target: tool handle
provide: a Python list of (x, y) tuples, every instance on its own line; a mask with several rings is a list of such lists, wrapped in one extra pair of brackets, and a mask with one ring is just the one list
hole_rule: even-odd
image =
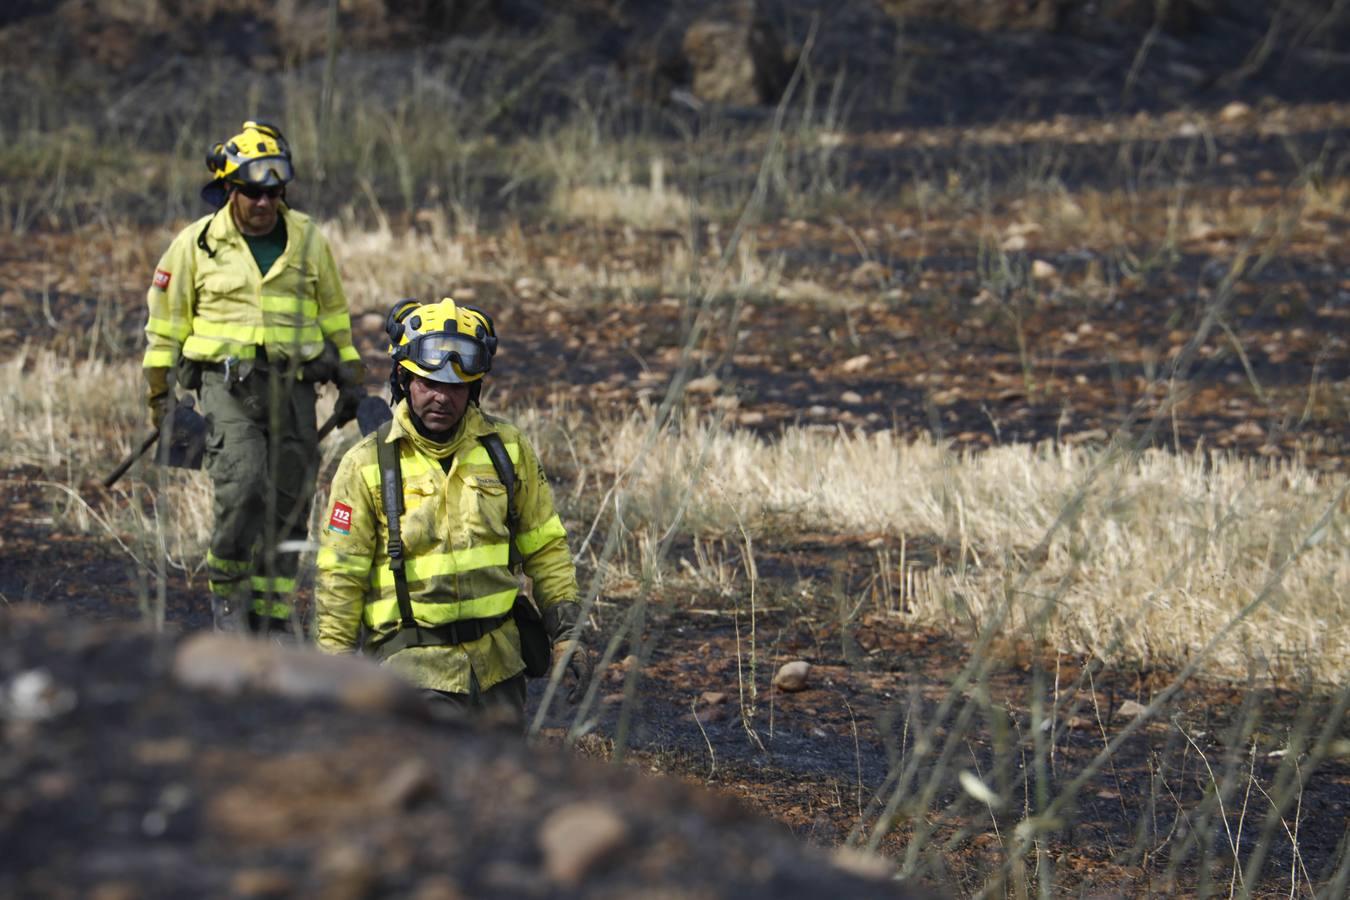
[(318, 433), (318, 440), (322, 441), (337, 425), (338, 416), (336, 410), (321, 426)]
[(132, 450), (102, 482), (104, 488), (111, 488), (139, 458), (147, 452), (160, 436), (160, 428), (155, 428), (146, 435), (138, 446)]

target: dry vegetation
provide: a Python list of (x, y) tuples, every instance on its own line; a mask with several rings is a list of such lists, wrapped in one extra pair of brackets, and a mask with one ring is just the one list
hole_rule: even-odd
[[(524, 351), (488, 397), (536, 438), (551, 466), (611, 675), (575, 714), (552, 711), (549, 690), (537, 721), (596, 751), (698, 776), (705, 762), (764, 751), (776, 728), (769, 679), (799, 631), (817, 641), (883, 632), (873, 655), (838, 663), (853, 731), (830, 736), (857, 765), (857, 803), (837, 803), (838, 839), (883, 849), (906, 875), (981, 896), (1079, 889), (1094, 882), (1071, 857), (1093, 796), (1120, 802), (1104, 883), (1126, 890), (1339, 897), (1350, 879), (1350, 849), (1333, 824), (1347, 813), (1345, 712), (1350, 693), (1350, 479), (1347, 475), (1348, 104), (1266, 102), (953, 125), (865, 123), (865, 86), (811, 59), (812, 31), (783, 104), (754, 118), (638, 105), (582, 78), (555, 85), (563, 23), (534, 33), (452, 40), (411, 54), (310, 57), (306, 46), (283, 47), (271, 68), (210, 59), (189, 105), (171, 80), (181, 59), (101, 98), (108, 108), (153, 107), (148, 117), (60, 112), (60, 88), (37, 73), (9, 71), (0, 155), (0, 310), (0, 461), (9, 491), (43, 505), (44, 527), (86, 536), (132, 563), (145, 617), (161, 626), (181, 591), (199, 593), (210, 502), (204, 475), (140, 467), (108, 496), (88, 488), (136, 439), (140, 426), (138, 354), (142, 288), (158, 251), (195, 208), (200, 143), (248, 114), (284, 121), (308, 180), (297, 192), (325, 217), (355, 312), (381, 315), (392, 298), (453, 292), (496, 310)], [(650, 696), (686, 698), (665, 640), (689, 657), (725, 643), (734, 661), (735, 727), (668, 754), (629, 736), (642, 665), (650, 663)], [(953, 665), (893, 681), (911, 634), (958, 641)], [(1332, 824), (1311, 867), (1299, 849), (1303, 803), (1316, 792)], [(116, 4), (116, 27), (154, 27), (169, 7), (152, 2)], [(1196, 723), (1209, 696), (1234, 703), (1206, 738)], [(1133, 674), (1138, 714), (1113, 717), (1110, 701)], [(672, 631), (706, 613), (721, 624), (689, 642)], [(380, 359), (377, 317), (358, 326), (370, 361)], [(821, 545), (858, 549), (815, 567), (806, 548)], [(801, 796), (756, 798), (788, 821)], [(754, 794), (751, 776), (722, 775), (728, 789)], [(375, 4), (353, 4), (348, 14), (378, 18)], [(566, 90), (567, 114), (546, 112)], [(350, 435), (325, 448), (330, 465)]]

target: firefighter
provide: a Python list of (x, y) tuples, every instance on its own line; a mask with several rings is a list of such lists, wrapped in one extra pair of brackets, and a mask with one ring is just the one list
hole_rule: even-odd
[[(550, 487), (533, 447), (513, 424), (481, 412), (478, 401), (498, 343), (494, 325), (486, 314), (448, 298), (428, 305), (404, 300), (388, 316), (394, 405), (392, 422), (358, 442), (343, 458), (332, 483), (331, 506), (321, 530), (315, 598), (318, 647), (330, 653), (351, 652), (361, 647), (440, 701), (513, 724), (524, 723), (527, 672), (541, 676), (557, 665), (573, 700), (590, 675), (590, 659), (578, 641), (578, 584), (564, 528), (554, 508)], [(519, 594), (519, 572), (529, 576), (542, 622)]]
[(216, 210), (181, 230), (159, 261), (148, 294), (147, 348), (143, 360), (150, 423), (157, 428), (173, 408), (175, 387), (198, 392), (197, 406), (208, 424), (205, 466), (212, 482), (214, 520), (207, 560), (214, 623), (219, 630), (285, 633), (293, 627), (293, 597), (299, 554), (306, 536), (319, 455), (315, 413), (316, 384), (328, 380), (339, 384), (338, 424), (351, 420), (364, 392), (365, 370), (353, 341), (348, 304), (328, 243), (310, 218), (285, 204), (286, 188), (294, 176), (290, 148), (279, 130), (266, 122), (246, 121), (237, 135), (213, 147), (206, 158), (212, 177), (200, 194)]

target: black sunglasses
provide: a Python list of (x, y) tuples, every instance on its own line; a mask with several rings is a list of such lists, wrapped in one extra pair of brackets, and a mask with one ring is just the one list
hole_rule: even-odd
[(284, 187), (280, 186), (270, 186), (266, 187), (262, 186), (247, 184), (237, 184), (233, 187), (240, 193), (252, 200), (257, 200), (264, 196), (270, 199), (278, 199), (284, 194)]

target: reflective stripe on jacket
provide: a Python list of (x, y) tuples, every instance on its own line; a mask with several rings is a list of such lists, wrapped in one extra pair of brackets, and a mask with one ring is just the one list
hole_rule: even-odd
[(142, 363), (146, 367), (173, 366), (180, 354), (197, 361), (218, 362), (230, 357), (253, 359), (258, 346), (264, 347), (269, 358), (308, 361), (320, 355), (325, 337), (335, 344), (343, 361), (360, 360), (352, 341), (352, 328), (347, 302), (328, 243), (308, 216), (282, 206), (288, 245), (267, 274), (261, 273), (227, 206), (181, 230), (161, 258), (148, 294), (147, 349)]
[[(516, 542), (540, 609), (577, 600), (578, 586), (564, 528), (554, 508), (550, 488), (533, 448), (512, 424), (485, 416), (476, 406), (469, 406), (453, 439), (446, 445), (434, 445), (414, 431), (405, 401), (397, 405), (388, 440), (399, 442), (405, 511), (400, 519), (413, 614), (420, 625), (432, 627), (455, 621), (496, 616), (510, 611), (519, 585), (509, 568), (506, 491), (478, 437), (495, 429), (515, 465), (520, 523)], [(356, 444), (344, 457), (333, 480), (329, 511), (321, 526), (316, 593), (318, 646), (328, 652), (347, 652), (356, 646), (361, 624), (377, 640), (397, 632), (400, 621), (395, 584), (387, 555), (388, 521), (382, 499), (374, 433)], [(462, 693), (468, 692), (470, 667), (484, 689), (524, 671), (517, 633), (511, 620), (477, 641), (453, 646), (407, 648), (391, 656), (388, 662), (423, 687)], [(447, 472), (439, 460), (452, 458)]]

